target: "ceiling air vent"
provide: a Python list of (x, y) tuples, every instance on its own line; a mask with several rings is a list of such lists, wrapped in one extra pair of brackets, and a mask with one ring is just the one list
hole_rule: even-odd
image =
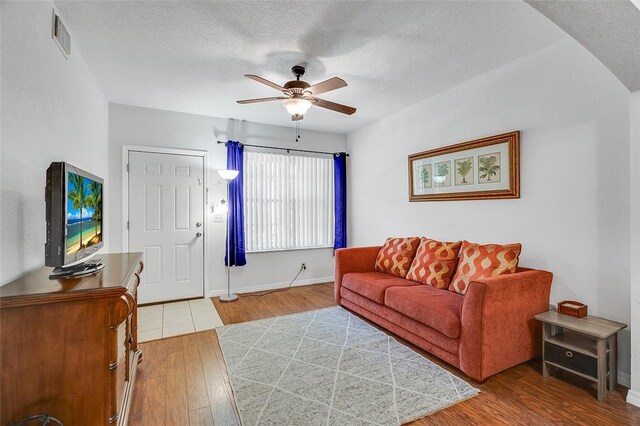
[(69, 56), (71, 52), (71, 38), (68, 32), (59, 15), (56, 14), (55, 10), (53, 10), (52, 29), (52, 37), (56, 43), (63, 53), (65, 57)]

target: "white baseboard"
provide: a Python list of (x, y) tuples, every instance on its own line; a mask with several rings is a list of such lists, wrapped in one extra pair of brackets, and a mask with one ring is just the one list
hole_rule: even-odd
[[(275, 283), (260, 285), (238, 288), (233, 288), (233, 283), (232, 283), (231, 291), (238, 294), (255, 292), (276, 289), (286, 288), (289, 284), (289, 282), (281, 282), (279, 283)], [(324, 283), (333, 282), (334, 276), (322, 277), (295, 281), (291, 286), (294, 287)], [(208, 291), (208, 297), (215, 297), (226, 294), (227, 290), (225, 289), (219, 290), (217, 289)]]
[(626, 387), (629, 388), (631, 387), (631, 383), (630, 376), (628, 373), (623, 373), (625, 372), (618, 371), (617, 374), (617, 383)]
[(630, 389), (628, 392), (626, 402), (633, 405), (640, 407), (640, 392), (636, 391)]

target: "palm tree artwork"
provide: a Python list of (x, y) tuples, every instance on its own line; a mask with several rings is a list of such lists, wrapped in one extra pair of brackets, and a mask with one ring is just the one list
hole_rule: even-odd
[(468, 159), (457, 160), (456, 163), (457, 167), (456, 170), (457, 174), (462, 178), (461, 184), (467, 184), (466, 176), (470, 173), (472, 169), (473, 163), (471, 158), (466, 158)]
[(500, 153), (496, 153), (478, 157), (479, 167), (479, 178), (487, 182), (492, 182), (492, 176), (498, 176), (500, 171), (499, 158)]
[(82, 246), (82, 229), (83, 209), (87, 207), (87, 198), (85, 192), (84, 181), (84, 177), (73, 173), (69, 173), (69, 184), (75, 188), (69, 191), (68, 196), (72, 203), (73, 208), (79, 210), (80, 214), (80, 248), (84, 247)]
[(421, 167), (420, 174), (421, 183), (423, 188), (427, 188), (431, 187), (430, 178), (430, 166), (426, 165), (422, 165)]
[[(445, 186), (446, 180), (449, 174), (449, 162), (443, 162), (435, 164), (435, 168), (436, 170), (434, 179), (438, 185), (443, 186)], [(436, 179), (439, 178), (441, 179)]]
[(89, 193), (86, 199), (86, 203), (87, 207), (95, 209), (94, 210), (93, 220), (96, 222), (94, 237), (98, 235), (98, 224), (101, 223), (101, 212), (102, 202), (101, 198), (102, 192), (100, 183), (91, 180), (87, 187)]

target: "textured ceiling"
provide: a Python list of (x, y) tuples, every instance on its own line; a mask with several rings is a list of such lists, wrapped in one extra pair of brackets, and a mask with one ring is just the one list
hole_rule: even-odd
[(336, 75), (345, 79), (350, 86), (322, 95), (325, 99), (358, 107), (358, 111), (351, 117), (314, 107), (305, 116), (302, 128), (341, 133), (348, 133), (399, 109), (420, 101), (518, 58), (551, 45), (566, 37), (565, 33), (524, 2), (483, 1), (457, 2), (338, 2), (316, 1), (272, 2), (152, 2), (146, 1), (108, 2), (58, 1), (54, 2), (66, 23), (73, 39), (110, 102), (289, 126), (293, 125), (280, 103), (237, 105), (236, 99), (273, 96), (279, 92), (243, 77), (246, 73), (257, 74), (280, 84), (292, 78), (290, 67), (301, 62), (307, 65), (306, 81), (314, 83)]
[(640, 17), (639, 2), (633, 3), (627, 0), (607, 1), (557, 1), (553, 2), (546, 0), (524, 0), (535, 8), (569, 34), (585, 47), (616, 75), (621, 82), (631, 91), (640, 90)]

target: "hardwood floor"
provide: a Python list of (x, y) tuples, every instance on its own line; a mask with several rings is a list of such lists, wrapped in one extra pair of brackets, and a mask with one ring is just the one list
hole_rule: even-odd
[(221, 303), (217, 297), (213, 299), (215, 307), (219, 314), (224, 324), (232, 324), (272, 317), (319, 309), (336, 305), (333, 293), (333, 283), (294, 287), (289, 290), (265, 294), (260, 292), (247, 295), (241, 295), (238, 301), (231, 303)]
[[(595, 397), (595, 387), (566, 373), (560, 381), (559, 376), (542, 378), (538, 361), (523, 364), (496, 375), (483, 384), (474, 383), (457, 370), (401, 339), (396, 338), (481, 390), (479, 395), (412, 423), (413, 426), (438, 425), (640, 425), (640, 409), (625, 403), (626, 389), (619, 386), (616, 392), (609, 393), (607, 401), (599, 402)], [(139, 367), (130, 419), (130, 425), (239, 425), (238, 418), (216, 333), (213, 330), (184, 336), (140, 344), (145, 359)], [(243, 295), (237, 302), (223, 304), (214, 298), (214, 304), (225, 324), (235, 323), (333, 306), (333, 284), (321, 284), (294, 288), (288, 291), (273, 293), (260, 297)]]

